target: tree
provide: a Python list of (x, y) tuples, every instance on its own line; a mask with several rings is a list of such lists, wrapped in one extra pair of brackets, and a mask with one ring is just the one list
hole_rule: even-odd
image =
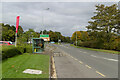
[(76, 41), (76, 39), (79, 43), (84, 42), (89, 40), (89, 37), (87, 32), (85, 31), (77, 31), (73, 33), (71, 38), (74, 43)]
[(22, 27), (20, 26), (18, 27), (18, 31), (17, 35), (18, 37), (22, 36), (23, 32), (24, 32)]
[(15, 39), (15, 31), (13, 31), (13, 30), (9, 24), (4, 25), (3, 23), (2, 25), (2, 40), (5, 41), (13, 41), (14, 43)]
[[(118, 11), (117, 6), (116, 4), (110, 6), (106, 6), (102, 4), (100, 5), (96, 5), (96, 12), (95, 13), (96, 15), (91, 18), (93, 20), (88, 22), (90, 25), (87, 26), (88, 30), (88, 33), (89, 31), (92, 37), (93, 35), (96, 40), (96, 38), (99, 39), (97, 38), (101, 39), (100, 38), (105, 39), (103, 40), (109, 42), (111, 37), (112, 37), (113, 34), (111, 33), (114, 33), (118, 31), (117, 28), (118, 30), (118, 20), (120, 20), (120, 18), (120, 17), (118, 17), (119, 19), (116, 18), (117, 17), (119, 13), (119, 9)], [(103, 33), (105, 34), (102, 34)], [(101, 37), (98, 37), (99, 36)]]

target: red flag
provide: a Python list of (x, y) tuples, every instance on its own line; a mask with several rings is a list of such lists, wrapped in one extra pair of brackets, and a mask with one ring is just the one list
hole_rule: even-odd
[(19, 21), (19, 17), (21, 16), (17, 16), (16, 21), (16, 34), (18, 31)]

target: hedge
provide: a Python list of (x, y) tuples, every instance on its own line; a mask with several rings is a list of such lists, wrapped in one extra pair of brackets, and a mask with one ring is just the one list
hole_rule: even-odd
[(26, 45), (25, 48), (25, 53), (32, 53), (32, 46), (30, 45)]
[(18, 47), (12, 46), (2, 46), (2, 60), (12, 57), (19, 54), (23, 54), (16, 48)]
[[(78, 41), (77, 45), (83, 47), (87, 47), (91, 48), (102, 49), (113, 50), (120, 51), (120, 41), (115, 41), (107, 43), (108, 42), (95, 41), (88, 41), (84, 42)], [(73, 44), (76, 45), (76, 43)]]
[(14, 45), (4, 46), (2, 46), (2, 51), (0, 51), (1, 52), (3, 53), (1, 53), (0, 54), (2, 54), (2, 60), (12, 57), (16, 55), (22, 54), (25, 53), (32, 53), (32, 46), (30, 45), (25, 45), (27, 44), (24, 45), (15, 47)]

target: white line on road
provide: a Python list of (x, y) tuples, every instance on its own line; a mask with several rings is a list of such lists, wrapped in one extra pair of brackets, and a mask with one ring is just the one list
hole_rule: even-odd
[(105, 77), (105, 75), (97, 71), (95, 72), (104, 77)]
[(73, 59), (78, 60), (76, 58)]
[(91, 69), (91, 67), (87, 65), (84, 66), (89, 67), (87, 68)]
[(119, 61), (115, 59), (106, 58), (104, 57), (94, 56), (96, 55), (91, 55), (92, 57), (99, 58), (112, 61)]
[(84, 52), (82, 53), (86, 53), (88, 52)]
[(83, 64), (82, 60), (81, 62), (80, 60), (79, 63)]

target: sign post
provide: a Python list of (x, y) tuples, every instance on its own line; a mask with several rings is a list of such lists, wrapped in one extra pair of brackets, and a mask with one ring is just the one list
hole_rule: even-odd
[(16, 29), (15, 40), (15, 48), (17, 45), (17, 35), (19, 23), (19, 17), (21, 16), (17, 16), (16, 21)]

